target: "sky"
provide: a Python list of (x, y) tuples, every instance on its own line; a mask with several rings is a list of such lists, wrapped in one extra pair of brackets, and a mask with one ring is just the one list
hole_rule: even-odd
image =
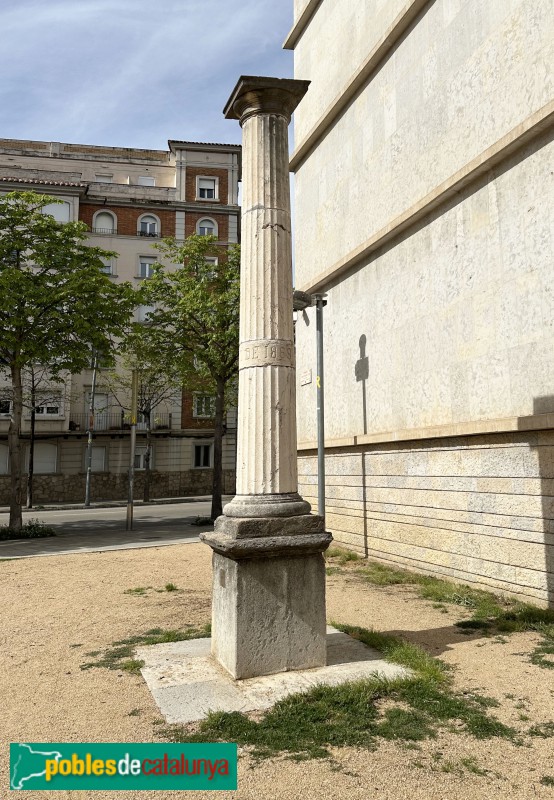
[(293, 0), (0, 0), (0, 30), (2, 34), (2, 52), (0, 72), (0, 137), (124, 147), (167, 149), (167, 139), (233, 143), (241, 143), (239, 123), (225, 120), (221, 112), (240, 74), (291, 77), (293, 73), (293, 54), (281, 48), (292, 23)]

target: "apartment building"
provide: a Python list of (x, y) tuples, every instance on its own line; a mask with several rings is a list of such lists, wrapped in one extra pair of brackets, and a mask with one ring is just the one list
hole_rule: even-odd
[[(167, 150), (148, 150), (52, 142), (0, 139), (0, 192), (31, 189), (59, 200), (47, 209), (60, 222), (81, 220), (88, 225), (90, 244), (118, 254), (105, 262), (105, 270), (114, 282), (129, 281), (137, 285), (150, 276), (154, 263), (164, 260), (152, 245), (167, 235), (182, 240), (191, 234), (216, 235), (222, 248), (239, 241), (238, 187), (241, 165), (241, 146), (169, 140)], [(92, 370), (68, 377), (63, 387), (52, 385), (43, 376), (38, 383), (35, 418), (34, 503), (78, 502), (84, 499), (86, 445), (93, 376)], [(152, 413), (151, 497), (165, 497), (211, 493), (213, 448), (213, 400), (210, 396), (188, 392), (185, 387), (164, 399)], [(130, 450), (130, 419), (125, 403), (99, 364), (95, 394), (92, 500), (120, 499), (126, 497)], [(9, 396), (3, 398), (0, 386), (0, 503), (9, 500), (9, 466), (7, 442), (10, 408)], [(236, 415), (230, 411), (224, 443), (224, 492), (234, 492)], [(134, 459), (136, 495), (140, 497), (144, 472), (146, 421), (139, 419)], [(136, 308), (136, 321), (147, 321), (150, 309), (145, 306)], [(23, 437), (29, 438), (31, 412), (27, 408), (23, 424)]]

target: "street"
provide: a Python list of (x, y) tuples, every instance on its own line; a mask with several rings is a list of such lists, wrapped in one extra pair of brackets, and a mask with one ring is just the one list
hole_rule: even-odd
[[(210, 524), (198, 525), (194, 524), (197, 518), (204, 518), (210, 516), (211, 498), (191, 498), (190, 501), (134, 506), (133, 531), (126, 531), (126, 506), (59, 509), (34, 509), (24, 512), (24, 521), (36, 519), (56, 529), (56, 537), (0, 542), (0, 559), (18, 557), (157, 546), (187, 542), (197, 542), (199, 533), (210, 528)], [(7, 525), (9, 516), (5, 512), (0, 514), (0, 525)]]

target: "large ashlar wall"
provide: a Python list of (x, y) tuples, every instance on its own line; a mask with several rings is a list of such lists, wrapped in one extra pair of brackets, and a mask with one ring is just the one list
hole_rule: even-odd
[[(337, 539), (364, 553), (425, 571), (554, 603), (554, 399), (553, 126), (554, 19), (550, 0), (436, 0), (432, 2), (323, 0), (296, 4), (302, 30), (293, 31), (288, 45), (295, 48), (295, 77), (313, 81), (295, 116), (296, 288), (327, 293), (325, 313), (327, 488), (327, 525)], [(310, 502), (316, 502), (315, 317), (310, 310), (296, 322), (300, 491)]]

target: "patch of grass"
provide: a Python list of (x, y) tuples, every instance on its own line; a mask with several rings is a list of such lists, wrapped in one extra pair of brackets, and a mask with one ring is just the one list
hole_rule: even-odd
[(142, 713), (141, 709), (137, 708), (135, 708), (128, 712), (127, 716), (134, 717), (140, 716)]
[(203, 638), (210, 635), (210, 624), (198, 629), (191, 627), (186, 630), (165, 630), (158, 628), (152, 629), (143, 634), (137, 635), (115, 642), (105, 651), (93, 651), (85, 654), (90, 657), (101, 656), (95, 661), (91, 661), (81, 664), (81, 671), (96, 667), (105, 668), (113, 670), (122, 670), (134, 673), (139, 672), (144, 663), (134, 658), (134, 649), (140, 645), (151, 645), (170, 642), (183, 641), (196, 638)]
[(480, 776), (484, 776), (487, 775), (487, 770), (482, 769), (479, 765), (477, 761), (474, 757), (465, 757), (460, 760), (460, 763), (467, 771)]
[(331, 575), (340, 573), (340, 567), (336, 566), (337, 567), (326, 567), (326, 575), (330, 576)]
[(360, 560), (360, 556), (355, 552), (336, 547), (331, 547), (326, 551), (325, 556), (326, 560), (333, 559), (337, 561), (341, 566), (349, 562)]
[(489, 697), (472, 693), (469, 695), (474, 702), (481, 706), (491, 708), (500, 706), (500, 702), (494, 698)]
[(132, 595), (137, 596), (144, 596), (148, 590), (153, 587), (144, 587), (140, 586), (124, 590), (124, 594)]
[[(374, 749), (379, 738), (411, 743), (436, 737), (439, 728), (456, 721), (457, 727), (481, 739), (498, 736), (513, 739), (516, 732), (486, 714), (482, 704), (470, 697), (456, 694), (452, 691), (447, 667), (417, 646), (388, 635), (360, 628), (334, 624), (340, 629), (368, 645), (379, 648), (390, 661), (409, 668), (412, 673), (389, 680), (377, 674), (363, 680), (335, 686), (318, 686), (306, 693), (293, 695), (279, 702), (259, 719), (253, 719), (241, 713), (214, 712), (202, 721), (193, 733), (181, 726), (165, 726), (163, 733), (169, 740), (177, 742), (232, 741), (253, 748), (254, 757), (263, 758), (285, 753), (296, 760), (330, 757), (330, 747), (352, 746)], [(381, 710), (383, 700), (388, 700), (386, 709)]]
[(531, 727), (528, 732), (529, 735), (542, 738), (550, 738), (554, 737), (554, 722), (551, 721), (546, 723), (538, 724)]
[(151, 586), (141, 586), (128, 589), (122, 593), (135, 596), (145, 596), (150, 589), (158, 593), (169, 592), (176, 592), (180, 591), (176, 585), (176, 584), (169, 582), (164, 587), (159, 589), (155, 589)]
[(389, 740), (400, 740), (413, 742), (436, 737), (436, 732), (430, 719), (420, 712), (413, 710), (408, 710), (398, 707), (394, 707), (386, 710), (383, 721), (379, 722), (375, 729), (376, 735)]
[[(366, 561), (363, 567), (357, 567), (354, 572), (372, 585), (379, 586), (406, 585), (413, 586), (421, 598), (432, 602), (433, 607), (443, 611), (447, 605), (455, 605), (472, 611), (471, 618), (454, 623), (461, 631), (468, 634), (474, 631), (494, 632), (498, 634), (527, 631), (533, 631), (542, 635), (542, 640), (530, 655), (531, 663), (543, 668), (554, 669), (554, 610), (541, 608), (497, 595), (463, 584), (457, 584), (430, 576), (422, 575), (405, 570), (391, 567), (378, 562)], [(507, 638), (497, 635), (496, 642), (506, 644)], [(339, 562), (338, 571), (350, 558)]]
[(22, 526), (20, 530), (15, 530), (7, 526), (0, 526), (0, 541), (45, 538), (56, 536), (56, 532), (54, 528), (43, 523), (36, 519), (25, 522)]
[(378, 562), (367, 562), (366, 566), (356, 569), (356, 573), (373, 585), (380, 586), (398, 585), (403, 584), (412, 585), (417, 583), (417, 575), (404, 570), (396, 569), (389, 567)]
[(393, 636), (369, 629), (332, 622), (331, 624), (337, 629), (364, 643), (368, 646), (380, 651), (387, 660), (412, 670), (428, 680), (441, 684), (447, 682), (448, 668), (445, 663), (432, 657), (419, 646)]
[(540, 780), (541, 785), (549, 786), (550, 787), (554, 787), (554, 777), (552, 776), (543, 776)]
[[(501, 633), (508, 633), (530, 631), (539, 633), (542, 639), (530, 655), (530, 662), (542, 668), (554, 669), (554, 610), (541, 608), (518, 602), (513, 602), (512, 607), (496, 615), (491, 616), (489, 620), (472, 619), (455, 623), (460, 628), (481, 628), (485, 630), (493, 628)], [(497, 641), (507, 642), (504, 637), (497, 637)]]
[(379, 586), (402, 585), (414, 586), (421, 598), (432, 601), (434, 607), (442, 610), (446, 604), (456, 605), (473, 610), (474, 618), (484, 620), (491, 616), (501, 613), (506, 609), (506, 603), (494, 594), (462, 584), (457, 584), (430, 576), (423, 575), (398, 568), (391, 567), (378, 562), (368, 561), (364, 566), (356, 569), (356, 573), (369, 583)]
[(138, 674), (144, 665), (146, 663), (142, 660), (136, 659), (128, 659), (120, 662), (118, 669), (132, 673)]
[(550, 669), (554, 669), (554, 625), (540, 626), (536, 630), (543, 635), (542, 641), (535, 649), (531, 655), (530, 659), (532, 663), (540, 667)]

